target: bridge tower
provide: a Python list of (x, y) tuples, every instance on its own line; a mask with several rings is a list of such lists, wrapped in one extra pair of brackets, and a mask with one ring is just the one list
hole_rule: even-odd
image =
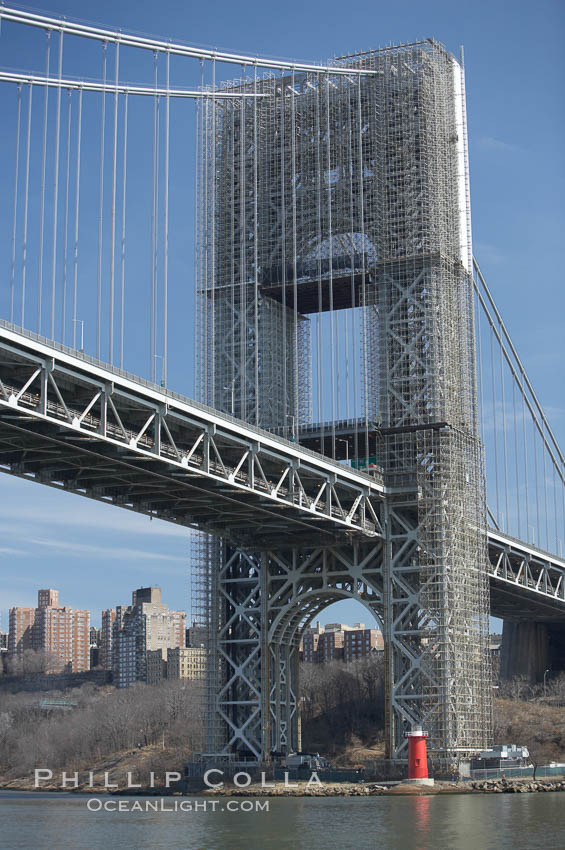
[[(302, 442), (314, 434), (319, 450), (383, 478), (386, 488), (381, 539), (352, 542), (344, 535), (329, 546), (296, 546), (290, 538), (280, 549), (237, 550), (227, 541), (202, 536), (198, 557), (202, 614), (207, 623), (211, 661), (208, 679), (210, 751), (267, 760), (271, 752), (300, 748), (298, 646), (302, 631), (325, 606), (338, 599), (357, 598), (377, 617), (385, 637), (388, 757), (406, 757), (406, 733), (416, 722), (430, 731), (430, 749), (440, 755), (487, 746), (491, 728), (491, 689), (487, 639), (489, 609), (483, 457), (478, 433), (473, 316), (472, 262), (463, 66), (439, 44), (430, 40), (336, 59), (330, 72), (287, 73), (259, 78), (255, 72), (229, 84), (232, 89), (256, 96), (233, 101), (205, 98), (199, 111), (197, 380), (201, 400), (250, 423)], [(350, 424), (336, 423), (334, 406), (328, 400), (324, 424), (312, 423), (312, 396), (331, 398), (341, 382), (325, 371), (319, 336), (315, 370), (312, 322), (325, 313), (331, 323), (340, 310), (356, 311), (356, 351), (347, 377), (361, 388)]]

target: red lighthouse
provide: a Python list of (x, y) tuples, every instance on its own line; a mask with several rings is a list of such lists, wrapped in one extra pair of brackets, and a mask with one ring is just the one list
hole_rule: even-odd
[(408, 756), (408, 779), (413, 780), (428, 780), (428, 770), (426, 740), (428, 736), (428, 732), (422, 730), (421, 726), (415, 726), (411, 732), (405, 733), (405, 737), (408, 738), (408, 745), (409, 749)]

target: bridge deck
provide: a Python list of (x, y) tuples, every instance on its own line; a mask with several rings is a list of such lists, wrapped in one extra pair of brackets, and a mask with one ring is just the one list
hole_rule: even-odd
[(4, 324), (0, 328), (0, 469), (164, 519), (225, 535), (240, 544), (268, 545), (306, 541), (315, 545), (348, 535), (367, 537), (381, 536), (380, 513), (384, 487), (378, 480), (242, 422), (30, 334), (23, 334)]
[[(381, 480), (327, 458), (312, 451), (103, 364), (74, 351), (0, 323), (0, 470), (176, 523), (228, 536), (238, 545), (257, 548), (296, 544), (317, 545), (383, 536), (380, 515), (385, 488)], [(488, 530), (492, 614), (508, 619), (562, 620), (565, 613), (565, 561), (497, 531)]]

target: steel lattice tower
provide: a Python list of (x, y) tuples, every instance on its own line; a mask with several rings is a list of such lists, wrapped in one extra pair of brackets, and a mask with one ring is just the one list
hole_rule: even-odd
[[(237, 551), (227, 542), (203, 537), (197, 556), (201, 613), (209, 628), (210, 666), (208, 680), (210, 751), (267, 759), (270, 752), (299, 749), (298, 646), (302, 631), (325, 606), (339, 599), (356, 598), (375, 614), (384, 632), (387, 692), (387, 755), (398, 758), (405, 752), (404, 732), (419, 721), (429, 728), (434, 750), (447, 755), (488, 745), (491, 725), (491, 690), (487, 640), (489, 610), (483, 458), (477, 427), (471, 244), (464, 81), (461, 65), (439, 43), (427, 41), (335, 59), (335, 73), (298, 73), (233, 81), (230, 87), (264, 96), (221, 103), (211, 95), (200, 106), (198, 184), (198, 380), (201, 400), (258, 426), (301, 438), (302, 431), (312, 430), (312, 316), (349, 309), (360, 315), (356, 380), (361, 388), (362, 407), (351, 424), (349, 461), (383, 476), (387, 488), (381, 542), (351, 543), (337, 538), (334, 546), (288, 547), (274, 550)], [(321, 448), (336, 457), (335, 422), (321, 428)], [(335, 388), (337, 376), (321, 377), (315, 378)]]

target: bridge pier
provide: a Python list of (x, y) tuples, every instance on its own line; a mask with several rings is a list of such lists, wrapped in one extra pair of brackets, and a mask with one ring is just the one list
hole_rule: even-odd
[[(315, 530), (266, 544), (263, 537), (273, 520), (269, 517), (247, 551), (233, 552), (219, 565), (217, 640), (220, 674), (216, 705), (221, 749), (259, 758), (296, 745), (298, 721), (291, 660), (303, 630), (331, 601), (358, 598), (380, 619), (385, 637), (388, 757), (403, 758), (407, 751), (406, 731), (421, 723), (430, 731), (430, 747), (443, 754), (486, 747), (490, 739), (492, 695), (488, 659), (489, 594), (483, 454), (478, 432), (471, 241), (466, 155), (465, 104), (462, 68), (438, 43), (427, 42), (350, 57), (346, 65), (367, 71), (357, 89), (314, 78), (263, 81), (248, 93), (263, 95), (252, 109), (223, 105), (220, 118), (213, 99), (202, 104), (202, 207), (212, 206), (201, 222), (199, 286), (200, 324), (198, 376), (203, 402), (255, 425), (301, 439), (300, 427), (312, 422), (312, 326), (317, 329), (318, 450), (337, 460), (344, 441), (349, 449), (345, 459), (385, 482), (374, 533), (320, 538)], [(340, 374), (334, 328), (327, 352), (320, 314), (358, 310), (362, 324), (359, 358), (345, 380), (360, 391), (346, 418), (356, 417), (350, 440), (336, 438)], [(309, 510), (323, 504), (330, 520), (341, 502), (330, 477), (305, 501), (299, 473), (310, 468), (306, 459), (277, 477), (256, 463), (250, 473), (272, 494), (288, 489)], [(379, 423), (374, 458), (369, 451), (369, 423)], [(331, 406), (324, 397), (324, 386), (331, 386)], [(333, 423), (322, 425), (330, 411)]]

